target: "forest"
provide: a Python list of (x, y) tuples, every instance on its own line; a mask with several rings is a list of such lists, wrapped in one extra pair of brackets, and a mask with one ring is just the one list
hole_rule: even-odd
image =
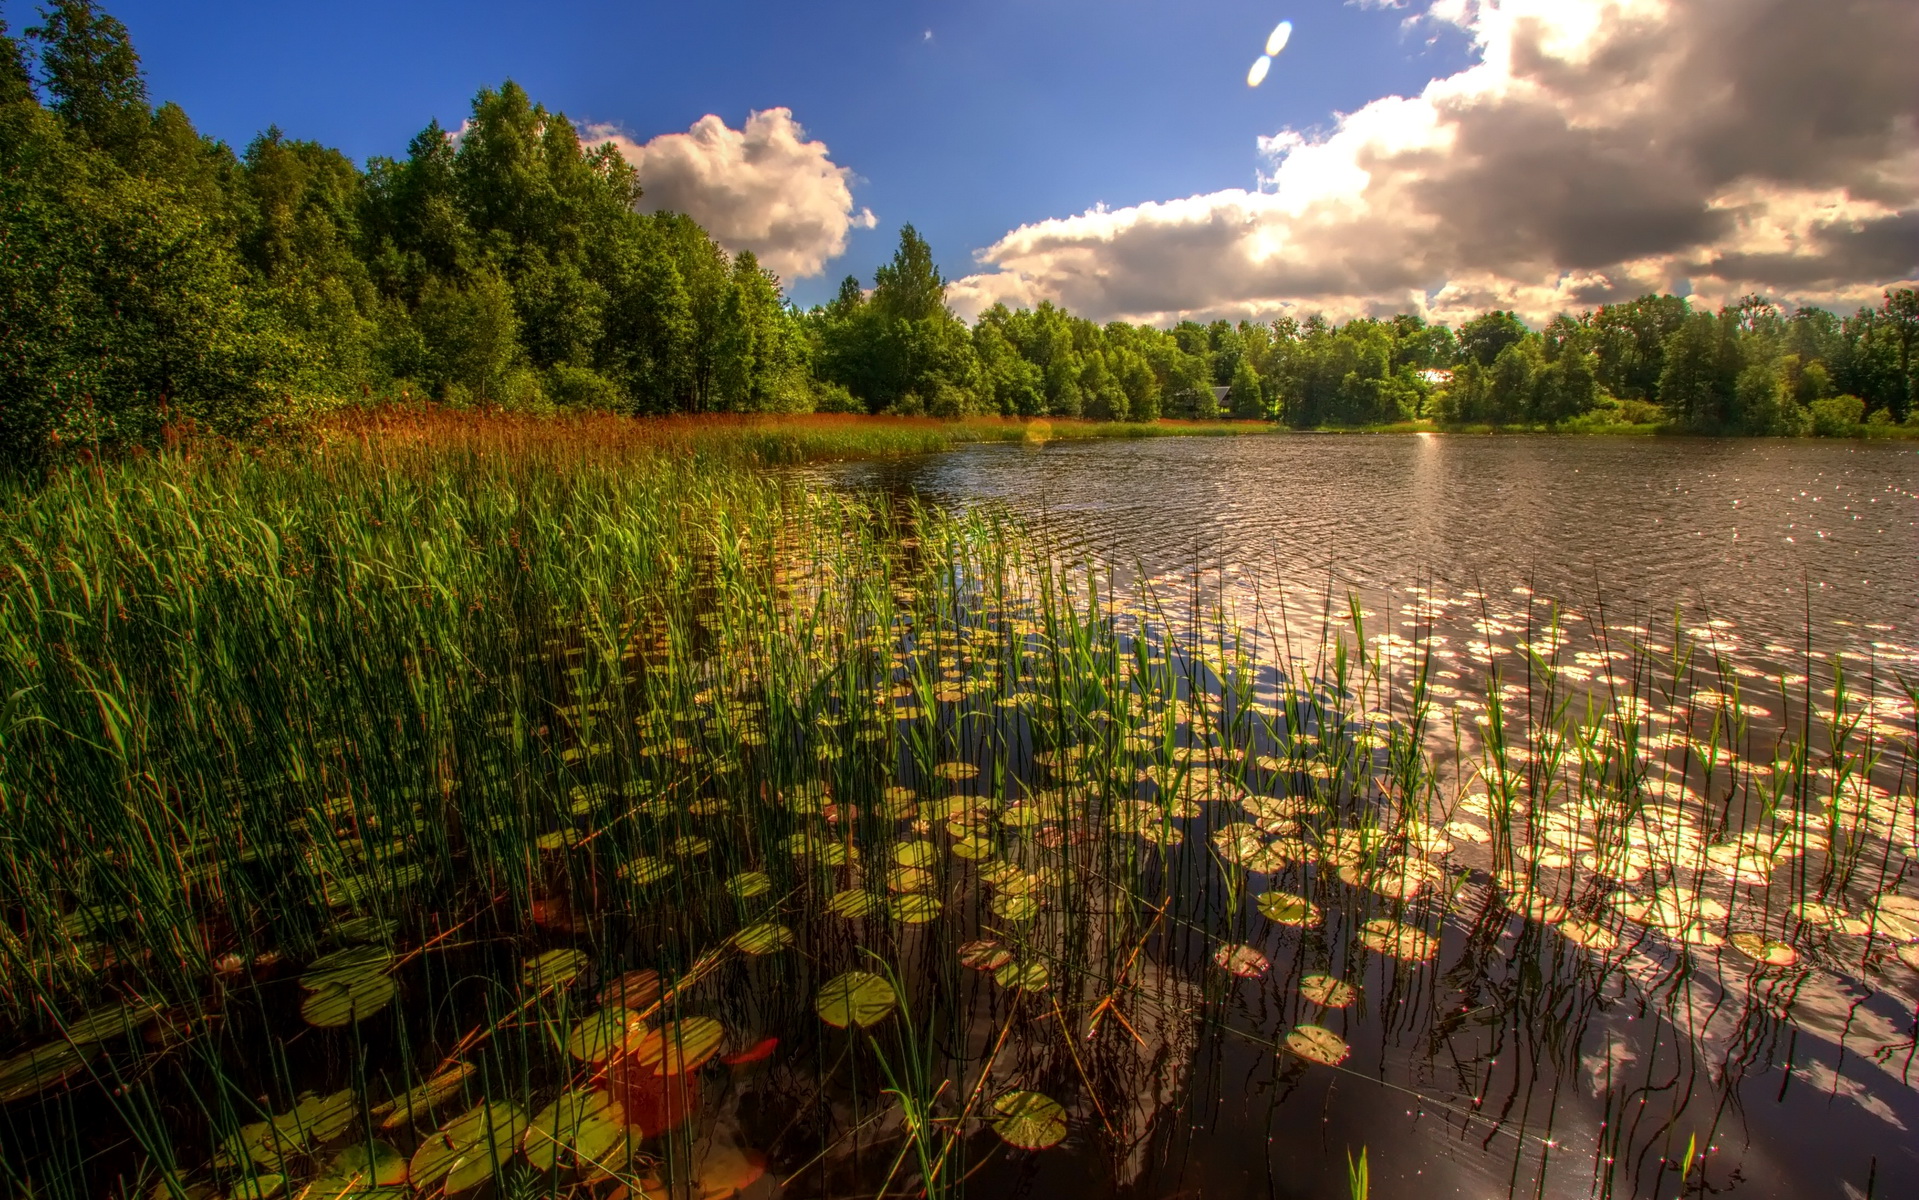
[(970, 326), (951, 311), (931, 249), (909, 224), (870, 288), (849, 276), (831, 303), (801, 311), (749, 250), (731, 254), (686, 215), (638, 212), (636, 175), (612, 145), (586, 146), (566, 115), (543, 108), (511, 81), (479, 92), (458, 132), (428, 123), (401, 158), (365, 162), (270, 126), (240, 152), (200, 133), (177, 104), (152, 105), (127, 29), (92, 0), (53, 0), (22, 34), (0, 33), (0, 462), (30, 470), (74, 452), (154, 443), (179, 427), (229, 435), (273, 430), (343, 405), (404, 399), (521, 410), (572, 408), (636, 414), (816, 411), (1071, 417), (1132, 421), (1229, 416), (1317, 428), (1428, 420), (1443, 426), (1594, 428), (1639, 425), (1702, 433), (1849, 434), (1913, 417), (1919, 296), (1905, 288), (1849, 316), (1752, 297), (1712, 313), (1669, 294), (1604, 306), (1532, 329), (1511, 312), (1491, 311), (1451, 329), (1409, 313), (1387, 319), (1182, 322), (1169, 329), (1085, 320), (1054, 307), (989, 309)]

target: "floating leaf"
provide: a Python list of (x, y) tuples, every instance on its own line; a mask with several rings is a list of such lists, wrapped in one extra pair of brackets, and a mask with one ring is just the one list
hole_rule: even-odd
[(997, 942), (989, 939), (983, 939), (962, 944), (958, 950), (958, 957), (962, 965), (972, 969), (993, 972), (1013, 960), (1012, 952)]
[(1254, 978), (1264, 975), (1270, 968), (1270, 961), (1262, 952), (1248, 945), (1228, 944), (1218, 948), (1213, 957), (1217, 965), (1231, 974), (1243, 978)]
[(815, 1008), (820, 1018), (828, 1024), (840, 1028), (873, 1026), (891, 1014), (899, 999), (891, 984), (881, 976), (869, 972), (852, 970), (835, 977), (822, 986), (816, 998)]
[(300, 977), (301, 986), (311, 991), (317, 991), (337, 983), (353, 984), (384, 975), (394, 962), (391, 952), (382, 946), (358, 945), (334, 952), (315, 960)]
[(990, 905), (991, 911), (1002, 920), (1012, 923), (1020, 923), (1031, 919), (1037, 915), (1040, 910), (1039, 902), (1030, 895), (1003, 894), (994, 897)]
[(1797, 954), (1791, 945), (1751, 931), (1740, 931), (1729, 935), (1728, 942), (1741, 953), (1765, 966), (1790, 967), (1796, 962)]
[(1325, 974), (1310, 974), (1301, 981), (1301, 993), (1309, 1002), (1323, 1007), (1344, 1008), (1353, 1003), (1358, 996), (1358, 989), (1352, 985)]
[(734, 935), (732, 941), (736, 948), (748, 955), (759, 956), (770, 954), (794, 943), (794, 934), (790, 928), (776, 922), (762, 922), (741, 930)]
[(563, 1093), (531, 1120), (522, 1139), (522, 1151), (534, 1168), (549, 1172), (559, 1165), (596, 1164), (606, 1159), (628, 1135), (624, 1108), (605, 1090), (576, 1090)]
[(929, 866), (935, 861), (937, 854), (933, 843), (925, 840), (908, 840), (900, 843), (894, 848), (893, 857), (896, 864), (901, 867), (912, 868), (924, 868)]
[(736, 899), (745, 900), (765, 893), (773, 887), (770, 878), (765, 872), (755, 871), (747, 871), (735, 875), (726, 882), (727, 891)]
[(1042, 991), (1050, 985), (1050, 975), (1046, 963), (1037, 959), (1026, 962), (1008, 962), (995, 972), (995, 981), (1002, 986), (1014, 991)]
[(889, 910), (894, 919), (904, 924), (914, 925), (927, 923), (937, 917), (941, 910), (941, 902), (936, 898), (922, 893), (914, 893), (893, 897), (889, 903)]
[(302, 1002), (300, 1012), (307, 1023), (319, 1028), (337, 1028), (359, 1021), (384, 1009), (396, 998), (398, 990), (393, 980), (384, 974), (376, 974), (345, 981), (333, 981), (309, 993)]
[(622, 865), (617, 871), (617, 875), (636, 887), (644, 887), (664, 879), (672, 873), (673, 866), (659, 857), (640, 855)]
[(1350, 1053), (1350, 1048), (1346, 1042), (1332, 1031), (1319, 1025), (1303, 1024), (1288, 1032), (1284, 1040), (1284, 1048), (1307, 1060), (1331, 1066), (1343, 1062)]
[(1270, 891), (1258, 896), (1257, 905), (1262, 914), (1279, 924), (1302, 927), (1318, 924), (1322, 918), (1319, 908), (1304, 897), (1282, 891)]
[(969, 834), (956, 841), (952, 847), (952, 852), (957, 856), (964, 859), (978, 859), (990, 857), (993, 852), (992, 844), (984, 838), (973, 834)]
[(662, 1075), (678, 1075), (696, 1070), (716, 1054), (724, 1037), (724, 1027), (716, 1020), (701, 1015), (666, 1023), (660, 1028), (647, 1031), (633, 1047), (632, 1054), (636, 1062)]
[(766, 1171), (765, 1158), (757, 1152), (726, 1145), (712, 1145), (697, 1164), (695, 1181), (698, 1191), (698, 1200), (728, 1200), (763, 1177)]
[(589, 1063), (602, 1062), (625, 1044), (630, 1034), (645, 1029), (644, 1023), (633, 1010), (617, 1006), (602, 1009), (578, 1022), (567, 1039), (566, 1048), (569, 1055), (578, 1061)]
[(927, 891), (933, 887), (935, 880), (931, 872), (919, 867), (909, 866), (894, 867), (888, 874), (888, 889), (896, 893), (910, 893)]
[(0, 1062), (0, 1104), (38, 1093), (71, 1077), (83, 1069), (97, 1047), (93, 1045), (77, 1047), (63, 1041), (41, 1046)]
[(86, 1046), (130, 1035), (159, 1015), (158, 1010), (142, 1000), (109, 1006), (95, 1010), (67, 1024), (63, 1030), (65, 1040), (80, 1046)]
[(1362, 928), (1360, 942), (1371, 950), (1388, 956), (1417, 961), (1431, 958), (1438, 948), (1437, 939), (1419, 928), (1395, 921), (1390, 918), (1380, 917), (1367, 921)]
[(833, 913), (847, 919), (857, 919), (869, 915), (880, 902), (879, 898), (867, 891), (857, 888), (837, 892), (828, 902), (827, 907)]
[(1067, 1124), (1064, 1109), (1059, 1103), (1041, 1093), (1030, 1091), (1016, 1091), (998, 1097), (994, 1102), (995, 1116), (990, 1123), (994, 1132), (1009, 1145), (1028, 1150), (1042, 1150), (1056, 1145), (1066, 1136)]
[(579, 949), (561, 948), (547, 951), (526, 961), (522, 968), (521, 983), (523, 987), (542, 991), (562, 987), (576, 979), (589, 965), (589, 957)]
[(439, 1072), (429, 1079), (373, 1110), (373, 1116), (384, 1116), (380, 1126), (386, 1130), (397, 1129), (424, 1115), (460, 1091), (465, 1081), (475, 1073), (476, 1067), (471, 1062), (458, 1062)]
[(1558, 932), (1570, 942), (1601, 952), (1617, 949), (1619, 939), (1613, 931), (1599, 924), (1579, 918), (1568, 917), (1557, 925)]
[(603, 986), (599, 994), (600, 1003), (639, 1011), (649, 1008), (658, 1002), (662, 993), (661, 979), (658, 971), (651, 969), (637, 969), (625, 972)]
[(301, 1195), (301, 1200), (368, 1200), (373, 1197), (404, 1194), (399, 1186), (408, 1179), (408, 1160), (397, 1150), (384, 1142), (374, 1141), (350, 1144), (333, 1158), (314, 1181)]
[(528, 1122), (523, 1112), (509, 1104), (486, 1102), (457, 1117), (426, 1138), (413, 1155), (408, 1176), (416, 1189), (428, 1190), (443, 1182), (446, 1193), (458, 1193), (488, 1180), (513, 1153)]

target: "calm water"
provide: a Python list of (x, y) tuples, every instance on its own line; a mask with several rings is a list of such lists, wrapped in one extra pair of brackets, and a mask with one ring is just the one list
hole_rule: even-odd
[[(1207, 993), (1211, 1013), (1180, 1072), (1180, 1096), (1141, 1157), (1113, 1164), (1053, 1153), (992, 1174), (986, 1191), (1038, 1196), (1104, 1193), (1165, 1197), (1346, 1195), (1345, 1153), (1369, 1146), (1374, 1196), (1919, 1196), (1919, 1080), (1912, 1043), (1919, 973), (1837, 938), (1788, 978), (1750, 973), (1748, 961), (1653, 940), (1602, 968), (1486, 899), (1486, 874), (1472, 870), (1431, 967), (1408, 974), (1383, 961), (1349, 964), (1367, 1000), (1334, 1025), (1354, 1046), (1343, 1073), (1275, 1066), (1269, 1041), (1302, 1016), (1288, 996), (1301, 974), (1348, 961), (1350, 931), (1266, 940), (1273, 977)], [(1359, 594), (1377, 615), (1411, 613), (1407, 598), (1469, 597), (1452, 624), (1510, 640), (1546, 598), (1621, 625), (1671, 626), (1674, 609), (1737, 662), (1788, 670), (1807, 645), (1869, 665), (1887, 691), (1919, 671), (1919, 453), (1902, 444), (1300, 435), (977, 447), (910, 461), (828, 467), (825, 478), (958, 507), (1001, 503), (1042, 526), (1067, 554), (1138, 569), (1148, 582), (1210, 578), (1224, 597), (1253, 588)], [(1160, 964), (1171, 978), (1207, 980), (1203, 944)], [(1677, 1166), (1693, 1137), (1709, 1166), (1681, 1183)], [(1475, 654), (1460, 654), (1450, 677), (1470, 691)], [(1909, 727), (1910, 707), (1895, 697), (1884, 710)], [(1909, 764), (1890, 783), (1894, 797), (1910, 793)]]
[(1616, 614), (1667, 621), (1677, 604), (1697, 618), (1723, 618), (1753, 639), (1798, 644), (1810, 611), (1819, 644), (1910, 643), (1919, 617), (1919, 451), (1901, 443), (1603, 438), (1282, 435), (1244, 438), (1183, 438), (979, 447), (904, 462), (834, 467), (845, 482), (912, 491), (946, 503), (1001, 502), (1043, 522), (1066, 547), (1154, 571), (1185, 566), (1274, 570), (1292, 581), (1363, 590), (1417, 583), (1504, 595), (1522, 585), (1574, 605), (1603, 600)]

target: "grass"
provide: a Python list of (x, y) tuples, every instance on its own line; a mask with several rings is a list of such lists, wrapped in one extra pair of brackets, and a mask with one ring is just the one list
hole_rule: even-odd
[[(298, 446), (185, 452), (72, 472), (0, 506), (0, 1012), (20, 1036), (0, 1049), (0, 1173), (23, 1196), (330, 1196), (341, 1178), (519, 1195), (720, 1194), (770, 1169), (800, 1194), (947, 1194), (1065, 1136), (1126, 1156), (1153, 1137), (1202, 1035), (1264, 1054), (1275, 1094), (1386, 1077), (1393, 1039), (1368, 1014), (1424, 1035), (1454, 1020), (1459, 992), (1488, 998), (1534, 1062), (1577, 1064), (1608, 987), (1631, 986), (1671, 1041), (1693, 1044), (1685, 982), (1705, 975), (1781, 988), (1805, 970), (1879, 971), (1916, 938), (1912, 690), (1806, 656), (1797, 674), (1745, 674), (1705, 625), (1650, 632), (1411, 590), (1409, 637), (1329, 593), (1311, 616), (1196, 575), (1117, 584), (1108, 564), (1069, 561), (990, 510), (959, 516), (783, 482), (752, 468), (805, 458), (921, 452), (954, 432), (940, 423), (838, 419), (646, 422), (385, 412), (335, 421)], [(1608, 1091), (1607, 1185), (1632, 1194), (1642, 1149), (1715, 1112), (1682, 1096), (1642, 1127), (1644, 1083)], [(1473, 1134), (1544, 1173), (1547, 1150), (1495, 1121)], [(1477, 1109), (1414, 1071), (1426, 1111), (1472, 1128)], [(827, 1003), (851, 970), (874, 976), (859, 1005)], [(967, 436), (1027, 437), (1030, 426), (969, 422)], [(1329, 1151), (1316, 1177), (1339, 1191), (1349, 1164)], [(1736, 1043), (1776, 1019), (1763, 1003), (1747, 1009)], [(1479, 641), (1445, 643), (1444, 621), (1470, 621)], [(1535, 1086), (1489, 1067), (1475, 1088)], [(1519, 949), (1485, 954), (1517, 922)]]

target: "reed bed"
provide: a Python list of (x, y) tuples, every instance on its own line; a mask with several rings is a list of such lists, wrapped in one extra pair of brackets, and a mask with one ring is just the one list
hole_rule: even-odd
[[(1813, 659), (1765, 684), (1689, 632), (1569, 635), (1546, 604), (1535, 626), (1482, 630), (1484, 655), (1465, 677), (1434, 655), (1440, 599), (1409, 592), (1410, 634), (1381, 632), (1359, 602), (1328, 594), (1310, 618), (1196, 577), (1120, 583), (1108, 564), (1063, 560), (1011, 520), (808, 487), (749, 467), (876, 444), (832, 423), (732, 430), (382, 414), (280, 450), (182, 455), (75, 472), (5, 501), (0, 558), (0, 913), (0, 1165), (8, 1189), (27, 1196), (689, 1195), (955, 1195), (1034, 1156), (1085, 1155), (1118, 1188), (1158, 1172), (1222, 1044), (1261, 1056), (1270, 1123), (1332, 1079), (1481, 1140), (1529, 1195), (1563, 1161), (1606, 1196), (1709, 1181), (1728, 1108), (1670, 1088), (1672, 1064), (1610, 1051), (1623, 1005), (1721, 1100), (1787, 1030), (1824, 1034), (1903, 1081), (1912, 1041), (1861, 1004), (1834, 1034), (1827, 1001), (1865, 977), (1897, 996), (1919, 968), (1912, 685)], [(1575, 1078), (1603, 1040), (1604, 1119), (1561, 1128), (1532, 1112), (1541, 1076)], [(1394, 1147), (1350, 1145), (1287, 1168), (1339, 1191), (1384, 1170)], [(909, 424), (880, 439), (903, 452), (922, 435)]]

